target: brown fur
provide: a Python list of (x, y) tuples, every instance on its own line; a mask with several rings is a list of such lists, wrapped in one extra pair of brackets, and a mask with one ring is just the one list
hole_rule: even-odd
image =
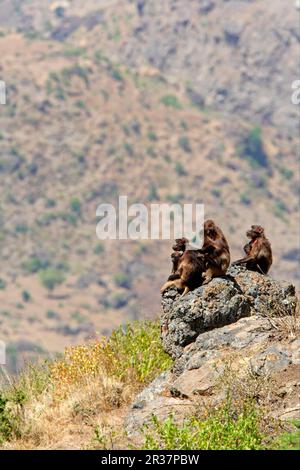
[(185, 238), (183, 236), (183, 238), (175, 240), (175, 244), (172, 246), (173, 252), (171, 255), (171, 259), (173, 264), (172, 272), (171, 275), (168, 280), (171, 280), (170, 277), (177, 272), (180, 259), (186, 249), (186, 245), (190, 242)]
[(207, 220), (204, 224), (204, 241), (202, 249), (198, 251), (205, 255), (206, 268), (204, 278), (205, 276), (205, 280), (204, 284), (207, 284), (212, 278), (221, 276), (225, 275), (230, 263), (230, 252), (228, 244), (226, 239), (221, 229), (211, 220)]
[(176, 244), (172, 247), (174, 251), (171, 256), (173, 264), (172, 272), (167, 281), (162, 287), (161, 292), (164, 293), (169, 287), (174, 286), (179, 290), (184, 290), (183, 295), (201, 285), (202, 281), (202, 276), (205, 266), (204, 255), (199, 254), (198, 250), (189, 250), (185, 248), (189, 240), (183, 238), (176, 240)]
[(243, 258), (234, 262), (233, 265), (246, 264), (246, 268), (253, 271), (256, 271), (262, 274), (267, 274), (272, 264), (272, 252), (271, 245), (269, 241), (265, 236), (263, 227), (256, 225), (252, 225), (251, 229), (246, 233), (247, 237), (250, 238), (250, 242), (244, 246), (244, 250), (247, 255)]

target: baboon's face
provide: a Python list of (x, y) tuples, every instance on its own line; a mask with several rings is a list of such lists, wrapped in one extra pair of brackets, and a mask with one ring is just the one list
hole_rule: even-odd
[(214, 240), (217, 236), (217, 229), (215, 223), (211, 220), (207, 220), (204, 224), (204, 236)]
[(264, 228), (258, 225), (252, 225), (250, 230), (248, 230), (246, 234), (248, 238), (253, 239), (260, 237), (264, 235)]

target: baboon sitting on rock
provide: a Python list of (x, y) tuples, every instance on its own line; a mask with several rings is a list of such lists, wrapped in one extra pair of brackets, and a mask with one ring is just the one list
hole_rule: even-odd
[(183, 290), (183, 295), (199, 286), (203, 284), (207, 284), (212, 278), (224, 275), (230, 263), (230, 254), (228, 244), (220, 228), (211, 220), (207, 220), (204, 225), (204, 243), (202, 249), (188, 249), (189, 241), (185, 238), (177, 239), (175, 245), (173, 245), (173, 252), (171, 256), (173, 264), (172, 272), (167, 281), (161, 289), (162, 294), (173, 285), (179, 290)]
[(245, 264), (247, 269), (258, 272), (262, 274), (267, 274), (272, 264), (272, 252), (271, 245), (268, 239), (265, 237), (264, 228), (258, 225), (252, 225), (250, 230), (246, 232), (247, 237), (250, 238), (250, 242), (245, 245), (244, 248), (246, 255), (245, 257), (234, 262), (233, 265), (241, 265)]
[(203, 255), (198, 252), (200, 250), (188, 249), (189, 242), (186, 238), (176, 239), (176, 243), (173, 247), (173, 252), (171, 255), (173, 266), (172, 272), (167, 281), (161, 289), (161, 293), (163, 293), (170, 287), (174, 285), (178, 290), (183, 290), (183, 295), (201, 285), (202, 283), (202, 275), (205, 270), (205, 260)]

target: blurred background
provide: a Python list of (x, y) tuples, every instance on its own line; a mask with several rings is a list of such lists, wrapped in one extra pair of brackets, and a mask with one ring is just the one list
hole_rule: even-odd
[(276, 0), (90, 0), (0, 0), (0, 79), (6, 82), (6, 105), (0, 105), (0, 339), (6, 342), (9, 370), (16, 371), (30, 358), (62, 352), (65, 347), (107, 334), (115, 327), (133, 319), (154, 317), (160, 310), (160, 287), (169, 274), (171, 241), (98, 241), (96, 235), (96, 207), (103, 202), (117, 203), (119, 195), (127, 195), (129, 204), (136, 202), (205, 203), (206, 217), (213, 218), (222, 228), (230, 243), (233, 258), (240, 257), (246, 240), (245, 232), (252, 223), (263, 224), (274, 249), (274, 262), (270, 275), (293, 282), (299, 288), (299, 105), (292, 104), (292, 83), (299, 78), (299, 2)]

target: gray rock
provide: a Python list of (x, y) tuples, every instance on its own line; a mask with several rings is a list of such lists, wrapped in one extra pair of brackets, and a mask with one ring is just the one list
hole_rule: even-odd
[(257, 376), (268, 377), (272, 378), (272, 415), (276, 418), (286, 419), (293, 418), (300, 418), (299, 401), (300, 377), (299, 350), (299, 343), (300, 339), (281, 341), (280, 335), (277, 335), (268, 318), (260, 316), (251, 316), (240, 320), (235, 323), (200, 334), (195, 342), (185, 347), (181, 356), (175, 360), (172, 370), (161, 375), (140, 393), (131, 407), (125, 421), (125, 427), (129, 437), (137, 439), (141, 436), (141, 430), (145, 424), (150, 422), (153, 414), (160, 420), (166, 419), (170, 413), (180, 421), (198, 406), (209, 406), (213, 403), (217, 404), (225, 397), (220, 382), (220, 377), (225, 368), (225, 364), (231, 361), (232, 365), (238, 372), (248, 370)]
[(220, 377), (229, 363), (237, 374), (249, 372), (256, 377), (271, 378), (273, 390), (268, 392), (272, 405), (271, 415), (279, 419), (299, 418), (300, 359), (299, 352), (299, 326), (288, 329), (290, 325), (297, 321), (295, 316), (296, 302), (295, 289), (292, 285), (252, 272), (240, 267), (231, 267), (225, 277), (212, 280), (208, 285), (200, 287), (182, 298), (174, 287), (166, 291), (162, 298), (161, 333), (163, 347), (174, 359), (173, 369), (162, 374), (140, 393), (133, 404), (125, 421), (125, 425), (128, 435), (134, 441), (140, 439), (143, 426), (151, 421), (153, 414), (160, 420), (166, 419), (170, 413), (179, 421), (193, 411), (196, 406), (214, 406), (224, 399), (224, 389), (220, 385)]
[(195, 341), (199, 334), (233, 323), (242, 318), (252, 315), (281, 316), (294, 314), (296, 305), (295, 289), (292, 285), (281, 283), (261, 274), (249, 271), (240, 267), (231, 267), (225, 277), (213, 279), (208, 285), (200, 287), (182, 298), (174, 287), (164, 293), (162, 300), (161, 335), (164, 350), (174, 358), (180, 357), (185, 346)]

